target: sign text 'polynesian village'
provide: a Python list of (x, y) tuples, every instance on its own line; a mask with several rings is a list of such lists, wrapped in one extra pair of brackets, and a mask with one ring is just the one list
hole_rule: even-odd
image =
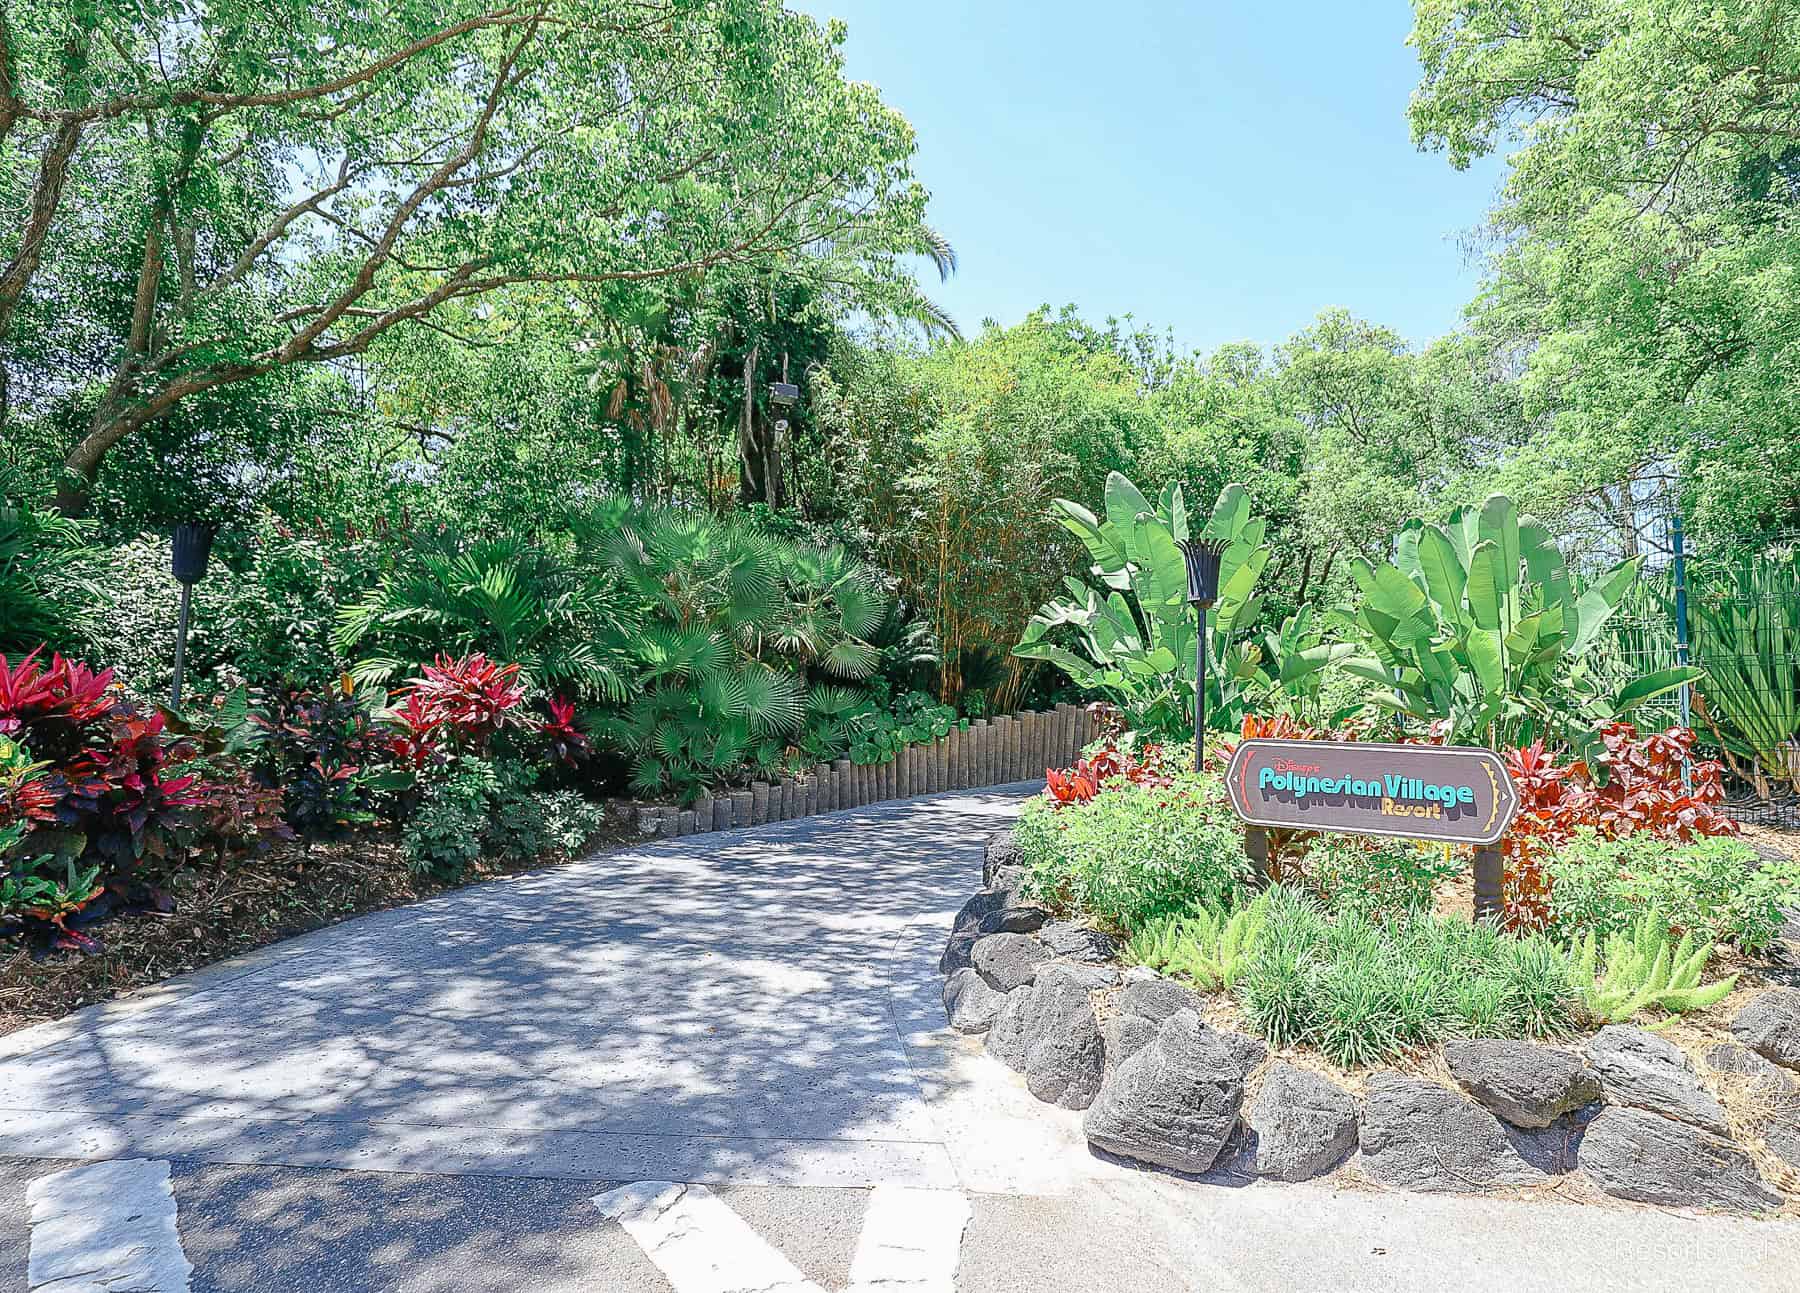
[(1226, 778), (1233, 806), (1244, 822), (1261, 827), (1341, 832), (1484, 845), (1500, 840), (1518, 807), (1518, 796), (1502, 761), (1492, 750), (1470, 747), (1256, 739), (1240, 743), (1230, 763)]

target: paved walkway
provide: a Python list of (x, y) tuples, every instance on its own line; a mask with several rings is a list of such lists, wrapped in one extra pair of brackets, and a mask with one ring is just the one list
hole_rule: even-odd
[(1088, 1154), (1075, 1115), (1039, 1104), (978, 1043), (945, 1031), (936, 964), (952, 913), (977, 882), (984, 837), (1017, 809), (1021, 788), (963, 793), (661, 843), (359, 919), (0, 1042), (0, 1291), (95, 1289), (58, 1273), (106, 1270), (112, 1287), (178, 1293), (212, 1290), (617, 1290), (700, 1293), (756, 1288), (1068, 1293), (1124, 1289), (1647, 1290), (1729, 1284), (1735, 1293), (1800, 1288), (1800, 1226), (1529, 1201), (1379, 1194), (1324, 1185), (1228, 1188), (1135, 1171)]

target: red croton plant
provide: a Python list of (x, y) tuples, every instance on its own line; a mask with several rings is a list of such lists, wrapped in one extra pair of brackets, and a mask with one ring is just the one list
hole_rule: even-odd
[(146, 713), (125, 695), (110, 670), (97, 672), (78, 662), (34, 652), (15, 663), (0, 655), (0, 839), (8, 843), (0, 859), (0, 926), (22, 930), (41, 945), (95, 950), (97, 943), (80, 928), (110, 910), (168, 908), (167, 884), (177, 868), (197, 853), (248, 841), (279, 828), (272, 798), (229, 761), (202, 750), (197, 741), (171, 732), (162, 713)]
[(1172, 779), (1165, 750), (1152, 742), (1134, 743), (1115, 708), (1099, 704), (1091, 709), (1100, 726), (1099, 742), (1093, 753), (1077, 759), (1074, 765), (1062, 770), (1046, 769), (1046, 796), (1058, 806), (1092, 801), (1108, 781), (1123, 780), (1137, 785), (1168, 786)]
[(1597, 769), (1580, 760), (1560, 765), (1546, 752), (1542, 740), (1506, 754), (1508, 767), (1520, 795), (1520, 810), (1500, 848), (1506, 860), (1505, 917), (1513, 928), (1542, 928), (1548, 921), (1548, 880), (1542, 870), (1542, 858), (1586, 826), (1614, 839), (1643, 831), (1659, 839), (1688, 842), (1700, 837), (1738, 834), (1739, 826), (1724, 811), (1720, 763), (1694, 757), (1692, 731), (1678, 728), (1642, 736), (1631, 724), (1617, 721), (1601, 729)]

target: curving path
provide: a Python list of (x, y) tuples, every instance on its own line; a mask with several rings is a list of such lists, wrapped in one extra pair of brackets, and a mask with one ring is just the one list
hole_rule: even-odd
[(1018, 803), (1023, 787), (936, 797), (658, 844), (461, 890), (297, 938), (127, 1002), (95, 1008), (0, 1041), (0, 1155), (89, 1159), (132, 1154), (213, 1162), (542, 1177), (811, 1185), (956, 1185), (956, 1172), (900, 1033), (907, 1007), (890, 990), (902, 957), (936, 953), (954, 910), (978, 881), (983, 840)]

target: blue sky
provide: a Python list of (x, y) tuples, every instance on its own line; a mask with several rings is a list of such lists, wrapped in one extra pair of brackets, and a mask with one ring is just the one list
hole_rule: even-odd
[(877, 85), (919, 132), (918, 172), (933, 192), (932, 219), (959, 249), (962, 271), (933, 292), (969, 332), (988, 316), (1010, 325), (1039, 304), (1073, 302), (1093, 321), (1122, 314), (1173, 332), (1181, 346), (1208, 349), (1228, 340), (1280, 341), (1327, 306), (1343, 305), (1423, 343), (1454, 328), (1478, 281), (1462, 237), (1479, 224), (1503, 172), (1497, 161), (1458, 174), (1442, 157), (1413, 149), (1404, 113), (1418, 70), (1409, 47), (1410, 6), (1402, 0), (1296, 0), (1281, 6), (1242, 0), (1088, 0), (799, 0), (799, 9), (849, 23), (849, 74)]

